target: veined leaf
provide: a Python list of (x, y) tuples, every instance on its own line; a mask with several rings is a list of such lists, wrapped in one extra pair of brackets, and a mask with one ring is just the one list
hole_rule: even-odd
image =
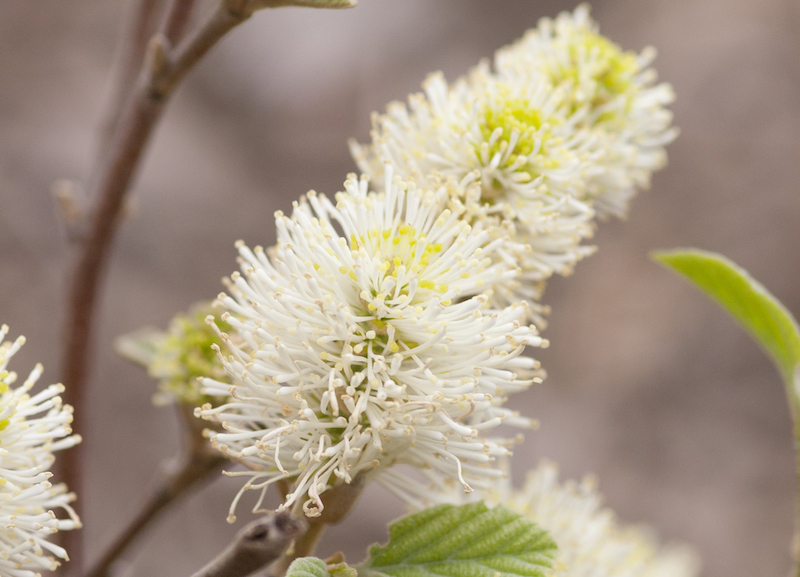
[(302, 557), (294, 560), (287, 570), (285, 577), (356, 577), (356, 570), (345, 563), (326, 564), (326, 562), (316, 557)]
[(800, 364), (800, 331), (794, 317), (771, 293), (743, 269), (722, 255), (695, 249), (687, 249), (654, 253), (652, 257), (683, 275), (708, 294), (739, 321), (767, 351), (776, 363), (795, 402), (798, 396), (796, 373)]
[(504, 507), (489, 509), (481, 502), (461, 506), (441, 505), (404, 517), (389, 525), (390, 539), (388, 545), (371, 547), (369, 559), (357, 569), (360, 577), (543, 577), (546, 568), (550, 568), (556, 552), (556, 545), (548, 533), (527, 518)]

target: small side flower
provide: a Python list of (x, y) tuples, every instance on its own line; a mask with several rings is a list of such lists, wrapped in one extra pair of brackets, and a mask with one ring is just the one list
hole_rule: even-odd
[[(207, 324), (206, 318), (215, 312), (211, 301), (197, 302), (187, 313), (178, 313), (170, 322), (167, 331), (151, 328), (144, 328), (119, 337), (115, 344), (120, 355), (146, 368), (150, 377), (159, 381), (159, 392), (153, 397), (155, 405), (163, 405), (177, 402), (194, 408), (205, 403), (216, 403), (219, 399), (213, 399), (201, 393), (200, 377), (208, 377), (224, 381), (226, 373), (212, 345), (219, 343), (216, 331)], [(228, 331), (230, 326), (220, 321), (220, 330)]]
[(672, 113), (666, 107), (674, 101), (674, 94), (670, 85), (665, 83), (656, 84), (657, 73), (650, 65), (657, 55), (654, 47), (648, 47), (639, 53), (624, 50), (600, 33), (598, 24), (591, 19), (589, 6), (583, 3), (573, 13), (563, 12), (554, 19), (544, 18), (519, 41), (498, 51), (494, 59), (498, 77), (504, 80), (531, 83), (546, 81), (564, 94), (568, 114), (575, 119), (575, 129), (591, 133), (597, 152), (595, 161), (586, 165), (584, 176), (586, 183), (582, 198), (591, 204), (601, 217), (626, 215), (635, 192), (649, 187), (652, 173), (666, 166), (665, 146), (677, 137), (677, 129), (672, 126)]
[[(8, 362), (26, 341), (20, 336), (13, 342), (3, 341), (9, 329), (4, 324), (0, 330), (0, 577), (35, 577), (43, 570), (55, 570), (60, 564), (58, 559), (68, 560), (67, 552), (63, 548), (48, 541), (49, 537), (60, 531), (80, 528), (80, 522), (70, 503), (75, 500), (75, 495), (69, 492), (64, 484), (53, 485), (48, 481), (53, 474), (49, 471), (54, 461), (53, 452), (71, 447), (80, 442), (80, 437), (71, 433), (72, 407), (62, 404), (59, 394), (65, 389), (59, 384), (51, 385), (33, 395), (29, 394), (42, 373), (42, 366), (38, 364), (21, 385), (13, 387), (18, 375), (7, 370)], [(62, 513), (61, 518), (56, 516), (57, 510)]]

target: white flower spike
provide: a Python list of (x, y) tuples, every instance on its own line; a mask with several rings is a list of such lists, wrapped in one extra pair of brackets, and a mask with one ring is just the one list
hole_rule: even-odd
[(235, 474), (250, 477), (231, 507), (231, 520), (239, 497), (247, 489), (262, 490), (281, 479), (294, 483), (282, 507), (301, 501), (306, 515), (317, 516), (324, 507), (320, 495), (336, 483), (351, 483), (358, 475), (369, 475), (412, 502), (422, 487), (388, 468), (396, 464), (411, 464), (434, 482), (454, 478), (466, 489), (486, 487), (503, 473), (492, 462), (507, 453), (508, 440), (484, 438), (484, 433), (503, 423), (526, 427), (532, 423), (502, 406), (507, 396), (540, 380), (537, 361), (522, 355), (526, 346), (547, 345), (525, 321), (528, 311), (524, 303), (491, 310), (483, 290), (495, 280), (511, 280), (518, 272), (501, 257), (504, 242), (483, 229), (480, 221), (473, 227), (462, 219), (464, 207), (445, 208), (454, 193), (446, 186), (426, 191), (398, 179), (389, 182), (382, 194), (367, 192), (367, 180), (352, 176), (334, 203), (312, 192), (296, 205), (291, 218), (277, 213), (278, 245), (268, 253), (239, 244), (242, 272), (231, 276), (230, 295), (221, 294), (219, 300), (233, 315), (222, 315), (245, 344), (237, 344), (224, 333), (219, 334), (232, 355), (222, 358), (234, 385), (204, 379), (205, 394), (228, 396), (228, 402), (219, 407), (205, 406), (196, 414), (222, 423), (226, 432), (210, 435), (214, 445), (252, 470)]
[(580, 483), (569, 481), (559, 485), (557, 468), (549, 463), (544, 463), (529, 474), (523, 487), (517, 491), (513, 491), (501, 498), (503, 504), (525, 515), (551, 533), (558, 547), (554, 568), (547, 573), (547, 577), (698, 577), (700, 564), (693, 551), (685, 546), (673, 545), (661, 549), (648, 528), (619, 525), (612, 510), (602, 507), (602, 496), (597, 492), (593, 478), (586, 478)]
[(542, 462), (536, 469), (529, 471), (524, 484), (519, 490), (512, 489), (510, 480), (506, 478), (484, 493), (467, 498), (451, 489), (429, 496), (429, 501), (449, 502), (458, 504), (481, 497), (490, 505), (503, 505), (525, 516), (550, 533), (557, 546), (553, 567), (545, 571), (544, 577), (699, 577), (700, 563), (695, 552), (688, 546), (680, 544), (661, 546), (648, 527), (619, 524), (613, 511), (603, 506), (603, 497), (597, 492), (595, 479), (589, 476), (579, 483), (571, 480), (559, 484), (557, 467), (549, 462)]
[(570, 13), (563, 13), (555, 20), (543, 19), (517, 43), (497, 51), (493, 69), (484, 61), (468, 75), (449, 86), (441, 73), (432, 74), (423, 84), (423, 93), (410, 96), (407, 103), (390, 103), (385, 114), (373, 116), (370, 144), (351, 143), (351, 151), (360, 169), (375, 179), (382, 174), (384, 162), (391, 162), (402, 176), (422, 183), (434, 178), (480, 183), (479, 193), (462, 201), (488, 206), (486, 214), (496, 222), (510, 221), (513, 241), (531, 246), (528, 252), (518, 256), (522, 273), (516, 286), (497, 286), (494, 304), (501, 305), (520, 298), (539, 300), (543, 281), (555, 274), (568, 275), (579, 260), (593, 252), (593, 247), (580, 244), (593, 235), (595, 214), (625, 216), (635, 191), (649, 186), (651, 173), (667, 163), (664, 148), (677, 134), (666, 106), (674, 99), (668, 84), (655, 85), (656, 72), (648, 67), (655, 53), (649, 48), (640, 53), (626, 52), (599, 34), (585, 4)]
[(599, 25), (591, 19), (589, 6), (583, 3), (573, 13), (563, 12), (554, 20), (545, 18), (519, 41), (498, 51), (494, 59), (498, 78), (506, 82), (538, 83), (543, 78), (565, 94), (569, 112), (576, 120), (576, 128), (591, 131), (599, 147), (598, 161), (587, 165), (584, 175), (586, 182), (583, 199), (591, 203), (600, 216), (624, 216), (637, 189), (647, 189), (653, 171), (663, 168), (666, 163), (665, 145), (674, 140), (678, 131), (672, 125), (672, 113), (665, 107), (674, 101), (673, 89), (666, 83), (656, 84), (657, 72), (649, 67), (656, 55), (655, 48), (647, 47), (640, 54), (624, 50), (599, 33)]
[[(42, 374), (42, 365), (37, 365), (22, 385), (12, 389), (18, 375), (7, 370), (8, 362), (26, 341), (20, 336), (13, 343), (3, 341), (9, 329), (5, 324), (0, 329), (0, 577), (36, 577), (43, 570), (54, 571), (60, 564), (57, 559), (68, 560), (67, 551), (47, 540), (55, 532), (80, 528), (78, 517), (69, 505), (75, 498), (63, 484), (53, 486), (48, 480), (52, 475), (49, 471), (54, 461), (53, 452), (71, 447), (80, 442), (80, 437), (71, 434), (72, 408), (62, 404), (58, 393), (64, 392), (61, 384), (51, 385), (33, 396), (28, 394)], [(66, 512), (66, 518), (56, 518), (56, 510)]]

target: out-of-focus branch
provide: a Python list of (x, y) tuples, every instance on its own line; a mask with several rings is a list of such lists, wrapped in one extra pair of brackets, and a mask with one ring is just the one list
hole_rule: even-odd
[(279, 513), (272, 513), (248, 525), (237, 534), (231, 544), (221, 554), (205, 567), (191, 577), (245, 577), (257, 571), (281, 556), (294, 537), (304, 529), (305, 523), (301, 520), (284, 511)]
[(184, 34), (190, 22), (193, 11), (196, 4), (196, 0), (172, 0), (169, 8), (166, 13), (166, 18), (161, 28), (164, 35), (172, 44), (178, 43), (184, 36)]
[(110, 107), (101, 129), (99, 153), (100, 161), (105, 157), (105, 152), (110, 140), (115, 132), (120, 118), (122, 109), (130, 95), (140, 73), (150, 38), (157, 32), (160, 18), (163, 11), (164, 0), (140, 0), (136, 13), (133, 17), (126, 41), (122, 44), (119, 59), (119, 70)]
[(102, 128), (99, 155), (102, 161), (106, 153), (106, 149), (117, 129), (123, 108), (131, 94), (140, 75), (150, 40), (156, 32), (160, 31), (172, 44), (178, 43), (183, 37), (189, 24), (197, 0), (172, 0), (165, 13), (164, 8), (168, 0), (140, 0), (137, 12), (133, 18), (127, 41), (123, 44), (120, 56), (120, 68), (111, 107)]
[(109, 570), (116, 560), (120, 558), (127, 549), (151, 524), (163, 510), (220, 471), (229, 460), (220, 453), (212, 448), (202, 433), (203, 423), (193, 416), (191, 407), (179, 405), (180, 418), (184, 426), (184, 462), (180, 469), (175, 471), (166, 478), (155, 493), (106, 551), (96, 565), (86, 573), (86, 577), (107, 577)]
[[(66, 390), (63, 398), (75, 408), (74, 430), (84, 433), (85, 403), (85, 387), (93, 323), (100, 282), (129, 188), (145, 149), (164, 108), (176, 86), (203, 56), (228, 32), (249, 18), (256, 9), (292, 5), (327, 8), (353, 6), (350, 0), (298, 0), (294, 1), (222, 0), (199, 28), (177, 43), (188, 20), (194, 0), (172, 0), (159, 32), (149, 42), (140, 73), (130, 96), (123, 96), (119, 117), (97, 170), (89, 188), (92, 207), (89, 211), (86, 235), (80, 242), (68, 289), (64, 342), (62, 352), (62, 375)], [(83, 454), (80, 445), (64, 454), (61, 460), (64, 479), (73, 490), (82, 495), (81, 467)], [(65, 544), (71, 555), (70, 572), (80, 573), (82, 562), (82, 532), (67, 532)], [(146, 3), (142, 9), (148, 19), (156, 7)]]

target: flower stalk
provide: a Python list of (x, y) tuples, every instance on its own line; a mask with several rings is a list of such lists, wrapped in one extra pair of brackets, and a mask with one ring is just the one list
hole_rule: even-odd
[[(327, 525), (337, 524), (344, 520), (361, 494), (366, 482), (364, 475), (360, 475), (350, 483), (342, 483), (325, 492), (322, 497), (325, 506), (320, 515), (316, 517), (306, 517), (306, 529), (296, 537), (292, 546), (287, 549), (271, 568), (272, 577), (282, 577), (295, 559), (313, 555), (315, 548)], [(303, 515), (302, 503), (297, 503), (294, 509), (296, 515)]]

